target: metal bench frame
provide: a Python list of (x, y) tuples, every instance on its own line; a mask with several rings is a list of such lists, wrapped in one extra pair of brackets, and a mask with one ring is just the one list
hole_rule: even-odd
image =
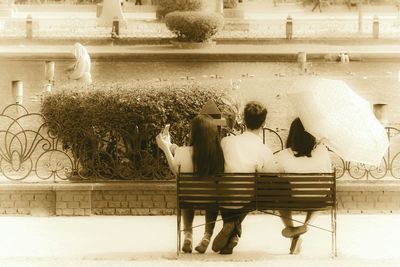
[(330, 232), (332, 236), (332, 253), (333, 257), (337, 257), (336, 224), (337, 205), (336, 192), (336, 177), (335, 172), (331, 173), (226, 173), (217, 175), (210, 177), (201, 177), (192, 173), (179, 173), (177, 177), (177, 256), (180, 252), (181, 242), (181, 234), (183, 230), (181, 226), (181, 209), (193, 209), (197, 210), (218, 209), (221, 207), (238, 206), (244, 206), (243, 210), (247, 212), (255, 211), (259, 211), (271, 214), (268, 210), (314, 211), (331, 210), (331, 229), (329, 230), (315, 226), (314, 227)]

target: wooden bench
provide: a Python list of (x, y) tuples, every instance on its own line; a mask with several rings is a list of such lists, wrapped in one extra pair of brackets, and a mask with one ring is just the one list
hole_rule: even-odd
[(332, 255), (337, 256), (336, 237), (336, 215), (337, 211), (336, 190), (336, 178), (335, 173), (309, 173), (305, 174), (293, 173), (226, 173), (210, 177), (200, 177), (192, 173), (180, 173), (177, 178), (177, 254), (179, 255), (181, 244), (181, 234), (183, 230), (181, 226), (181, 209), (193, 209), (197, 210), (218, 209), (221, 207), (238, 206), (243, 206), (245, 211), (258, 211), (265, 212), (269, 210), (317, 211), (330, 210), (331, 214), (331, 229), (326, 231), (331, 232), (332, 238)]

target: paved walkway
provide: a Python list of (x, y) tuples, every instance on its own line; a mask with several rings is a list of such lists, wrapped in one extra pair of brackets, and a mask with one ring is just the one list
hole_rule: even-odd
[[(400, 266), (400, 256), (398, 249), (400, 215), (385, 214), (375, 215), (360, 215), (338, 214), (338, 258), (331, 258), (331, 234), (312, 227), (303, 239), (303, 249), (301, 255), (288, 255), (289, 241), (280, 235), (282, 225), (278, 217), (267, 215), (249, 215), (244, 222), (244, 234), (233, 255), (219, 255), (210, 250), (205, 254), (184, 254), (177, 258), (176, 253), (176, 216), (132, 216), (108, 217), (102, 216), (80, 217), (0, 217), (0, 266), (33, 266), (105, 266), (109, 267), (140, 266), (269, 266), (311, 266), (370, 267), (374, 266), (395, 267)], [(330, 229), (330, 217), (327, 215), (319, 215), (313, 224)], [(195, 228), (194, 236), (195, 242), (200, 239), (203, 227)], [(197, 216), (194, 221), (203, 223), (203, 216)], [(219, 231), (221, 223), (217, 223), (216, 231)]]
[[(379, 16), (379, 33), (381, 38), (394, 39), (400, 37), (400, 13), (394, 5), (382, 5), (378, 6), (370, 5), (363, 6), (362, 19), (362, 29), (359, 33), (359, 12), (356, 8), (349, 9), (344, 5), (336, 5), (325, 7), (323, 12), (311, 12), (311, 6), (304, 7), (294, 4), (279, 4), (275, 8), (272, 3), (254, 2), (249, 2), (242, 6), (244, 19), (226, 18), (225, 30), (220, 31), (216, 37), (225, 39), (240, 38), (284, 38), (286, 33), (286, 18), (290, 15), (293, 19), (293, 38), (372, 38), (373, 24), (373, 16)], [(24, 38), (26, 27), (25, 20), (29, 13), (33, 18), (33, 37), (51, 39), (64, 38), (98, 38), (111, 37), (111, 27), (97, 27), (95, 6), (81, 10), (77, 9), (66, 8), (63, 12), (61, 6), (59, 11), (46, 11), (46, 6), (42, 9), (21, 7), (17, 6), (16, 11), (13, 18), (0, 18), (0, 36), (6, 38)], [(127, 26), (120, 29), (120, 37), (125, 38), (166, 38), (173, 37), (164, 24), (156, 20), (154, 8), (150, 10), (134, 9), (127, 8), (124, 13), (127, 21)]]

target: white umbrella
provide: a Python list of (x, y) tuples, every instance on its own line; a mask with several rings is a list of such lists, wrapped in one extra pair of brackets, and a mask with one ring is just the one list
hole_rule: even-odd
[(319, 78), (304, 78), (295, 81), (287, 93), (292, 103), (293, 103), (306, 130), (320, 140), (332, 150), (345, 160), (358, 162), (373, 165), (379, 165), (389, 144), (387, 135), (383, 126), (376, 118), (369, 103), (354, 92), (344, 81)]

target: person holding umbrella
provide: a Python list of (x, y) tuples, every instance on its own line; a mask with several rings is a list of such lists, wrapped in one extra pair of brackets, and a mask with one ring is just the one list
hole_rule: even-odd
[(371, 108), (371, 104), (356, 93), (351, 88), (345, 81), (315, 77), (303, 77), (295, 80), (287, 92), (287, 96), (294, 106), (301, 121), (304, 126), (305, 130), (314, 136), (318, 142), (322, 143), (345, 161), (351, 161), (374, 166), (380, 165), (389, 145), (388, 137), (384, 127), (375, 116)]
[[(285, 172), (290, 173), (319, 173), (332, 172), (331, 161), (328, 150), (323, 144), (317, 144), (316, 138), (306, 131), (300, 119), (296, 117), (291, 124), (288, 137), (286, 143), (286, 148), (276, 154), (276, 157), (281, 169)], [(300, 253), (302, 240), (299, 236), (307, 231), (307, 226), (315, 216), (316, 211), (308, 211), (303, 226), (297, 227), (297, 231), (293, 231), (296, 227), (293, 226), (292, 215), (291, 211), (280, 211), (282, 220), (286, 228), (281, 232), (284, 236), (292, 239), (290, 250), (290, 254), (296, 254)]]

